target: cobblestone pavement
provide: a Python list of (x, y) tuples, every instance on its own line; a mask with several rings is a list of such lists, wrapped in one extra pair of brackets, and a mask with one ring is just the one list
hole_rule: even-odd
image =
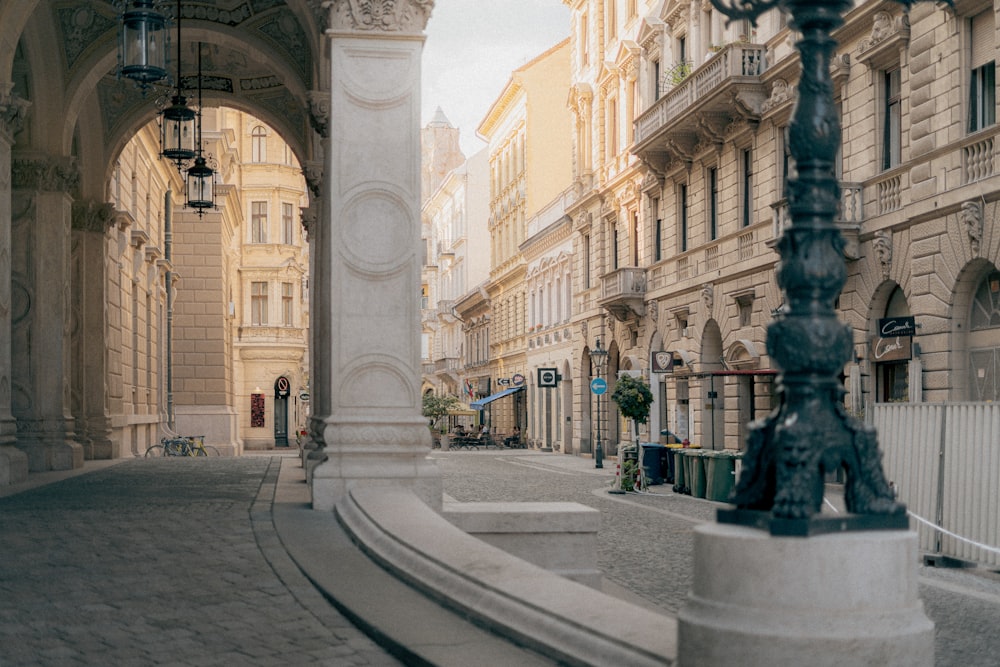
[(270, 518), (270, 507), (280, 459), (256, 456), (233, 459), (135, 459), (0, 499), (0, 666), (142, 665), (392, 665), (397, 663), (331, 607), (298, 571), (277, 540)]
[[(721, 504), (672, 493), (666, 486), (654, 487), (657, 493), (617, 495), (608, 494), (616, 463), (610, 459), (603, 470), (595, 470), (591, 460), (558, 454), (460, 451), (434, 453), (443, 474), (445, 494), (459, 501), (576, 501), (601, 511), (599, 566), (609, 580), (629, 593), (673, 614), (682, 606), (691, 585), (692, 528), (701, 522), (714, 520), (715, 511)], [(950, 570), (920, 567), (919, 591), (927, 614), (936, 625), (936, 666), (941, 667), (995, 667), (1000, 664), (1000, 575), (982, 570)]]

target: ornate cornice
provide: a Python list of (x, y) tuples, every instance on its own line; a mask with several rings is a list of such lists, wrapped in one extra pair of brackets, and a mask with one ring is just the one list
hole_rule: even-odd
[(71, 192), (78, 188), (80, 179), (79, 169), (74, 158), (15, 158), (12, 163), (13, 190), (35, 190), (51, 192)]
[(418, 34), (424, 31), (434, 5), (434, 0), (325, 0), (322, 6), (329, 10), (329, 27), (333, 31), (405, 33)]

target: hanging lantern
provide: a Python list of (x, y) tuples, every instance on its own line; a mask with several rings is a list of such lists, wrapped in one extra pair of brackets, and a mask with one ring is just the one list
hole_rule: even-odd
[(166, 18), (156, 10), (152, 0), (133, 0), (131, 7), (122, 14), (121, 22), (119, 52), (120, 62), (120, 74), (137, 82), (143, 90), (153, 83), (162, 80), (167, 76), (166, 65)]
[(181, 94), (178, 86), (178, 94), (172, 98), (172, 104), (161, 112), (161, 156), (174, 161), (180, 169), (183, 162), (193, 159), (196, 155), (196, 112), (187, 106), (185, 97)]
[(187, 170), (186, 188), (187, 192), (187, 206), (198, 210), (199, 216), (203, 214), (204, 209), (215, 208), (215, 171), (207, 165), (206, 159), (200, 153), (195, 160), (194, 165)]

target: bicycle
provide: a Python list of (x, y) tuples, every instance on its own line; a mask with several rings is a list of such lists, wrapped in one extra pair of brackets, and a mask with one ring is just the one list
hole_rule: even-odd
[(170, 456), (217, 457), (221, 455), (216, 447), (204, 444), (204, 436), (178, 436), (161, 438), (160, 444), (149, 447), (145, 453), (145, 457)]

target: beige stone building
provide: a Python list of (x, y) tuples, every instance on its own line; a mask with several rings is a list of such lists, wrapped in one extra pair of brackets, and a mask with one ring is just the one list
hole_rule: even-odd
[[(710, 5), (678, 1), (657, 2), (565, 0), (572, 10), (573, 83), (568, 97), (574, 113), (576, 201), (568, 208), (576, 230), (573, 325), (582, 333), (576, 372), (584, 379), (591, 373), (587, 350), (599, 335), (610, 352), (609, 377), (622, 370), (638, 370), (651, 381), (656, 401), (645, 438), (655, 440), (663, 427), (709, 448), (741, 448), (747, 422), (771, 409), (774, 369), (765, 346), (765, 329), (783, 299), (775, 284), (775, 240), (789, 222), (783, 182), (794, 170), (784, 139), (797, 91), (798, 61), (791, 32), (777, 9), (762, 17), (757, 25), (729, 24)], [(865, 2), (853, 7), (836, 37), (840, 43), (832, 72), (844, 131), (839, 168), (843, 196), (839, 217), (849, 278), (838, 308), (854, 332), (855, 359), (844, 368), (849, 407), (860, 414), (875, 401), (998, 400), (999, 278), (995, 74), (998, 46), (995, 2), (959, 3), (954, 16), (923, 4), (906, 13), (893, 3)], [(593, 401), (580, 381), (574, 414), (580, 423), (589, 422)], [(581, 452), (591, 450), (586, 433), (579, 433)], [(614, 441), (622, 427), (611, 420), (609, 439)]]
[(490, 305), (490, 395), (473, 404), (488, 411), (487, 421), (496, 433), (510, 433), (516, 425), (524, 433), (527, 427), (528, 404), (524, 389), (531, 370), (527, 364), (528, 326), (541, 324), (528, 319), (527, 263), (520, 247), (528, 239), (528, 221), (560, 195), (570, 182), (571, 137), (568, 112), (563, 92), (569, 75), (570, 41), (565, 40), (514, 71), (477, 130), (488, 142), (490, 173), (490, 276), (486, 288)]

